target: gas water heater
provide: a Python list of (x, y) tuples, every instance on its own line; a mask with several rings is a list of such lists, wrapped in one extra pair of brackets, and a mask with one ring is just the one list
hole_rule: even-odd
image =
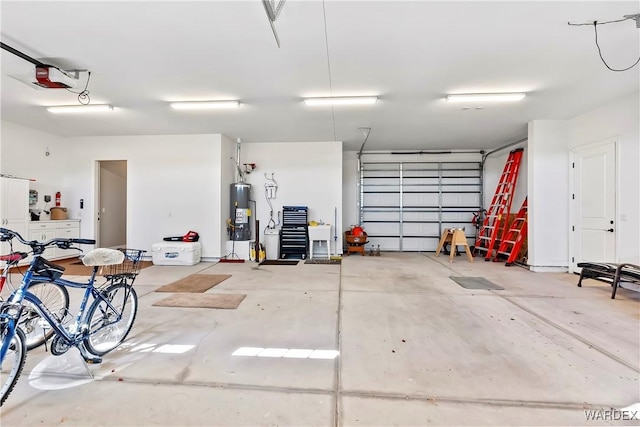
[(230, 188), (230, 203), (231, 233), (231, 240), (238, 241), (247, 241), (251, 239), (251, 231), (250, 222), (251, 212), (249, 205), (251, 185), (246, 183), (233, 183)]

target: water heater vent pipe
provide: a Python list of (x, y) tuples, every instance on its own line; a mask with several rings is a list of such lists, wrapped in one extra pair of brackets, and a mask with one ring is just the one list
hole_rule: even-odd
[(237, 138), (236, 151), (237, 149), (236, 158), (236, 159), (231, 158), (235, 165), (237, 170), (238, 176), (238, 177), (237, 181), (240, 183), (244, 183), (244, 175), (240, 167), (240, 156), (241, 142), (241, 138)]

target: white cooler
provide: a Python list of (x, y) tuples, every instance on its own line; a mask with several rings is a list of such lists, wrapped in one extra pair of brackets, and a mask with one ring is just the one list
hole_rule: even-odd
[(198, 242), (161, 242), (152, 245), (152, 260), (154, 265), (194, 265), (200, 262), (201, 258), (201, 244)]

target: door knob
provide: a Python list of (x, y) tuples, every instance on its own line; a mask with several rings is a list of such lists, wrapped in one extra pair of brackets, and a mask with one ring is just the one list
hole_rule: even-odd
[(604, 231), (610, 232), (614, 232), (614, 230), (615, 229), (611, 228)]

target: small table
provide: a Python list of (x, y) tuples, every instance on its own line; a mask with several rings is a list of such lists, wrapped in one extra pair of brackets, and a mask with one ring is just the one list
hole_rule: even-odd
[(473, 258), (469, 249), (468, 242), (463, 230), (459, 229), (450, 228), (444, 230), (442, 234), (441, 239), (438, 245), (436, 253), (436, 257), (439, 255), (445, 243), (450, 243), (450, 263), (453, 262), (453, 258), (456, 251), (456, 248), (458, 245), (465, 246), (466, 253), (468, 258), (469, 262), (473, 262)]
[(327, 259), (330, 259), (331, 254), (330, 253), (331, 225), (326, 224), (324, 225), (310, 226), (308, 227), (310, 258), (313, 258), (313, 246), (314, 241), (319, 241), (321, 246), (323, 241), (325, 241), (327, 245)]

